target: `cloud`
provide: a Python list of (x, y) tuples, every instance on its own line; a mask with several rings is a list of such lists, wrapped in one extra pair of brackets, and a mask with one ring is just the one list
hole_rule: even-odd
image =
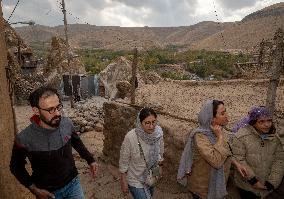
[(123, 6), (127, 16), (132, 19), (136, 19), (139, 24), (143, 24), (149, 26), (172, 26), (189, 25), (192, 20), (190, 18), (192, 13), (194, 13), (197, 5), (197, 0), (178, 0), (180, 1), (172, 0), (157, 0), (153, 1), (147, 0), (113, 0), (113, 2), (119, 2), (121, 7)]
[[(60, 17), (59, 10), (61, 9), (54, 9), (54, 4), (53, 4), (49, 1), (28, 0), (30, 1), (20, 1), (13, 15), (10, 19), (9, 21), (12, 22), (28, 21), (32, 20), (36, 22), (38, 24), (46, 24), (51, 25), (59, 21), (63, 19), (62, 15), (62, 13)], [(8, 19), (17, 1), (13, 0), (14, 4), (12, 4), (12, 1), (7, 0), (3, 0), (1, 4), (4, 4), (3, 13), (5, 19)], [(5, 6), (8, 5), (10, 6)]]
[(154, 0), (156, 1), (150, 0), (111, 0), (114, 2), (120, 2), (120, 3), (128, 6), (134, 8), (150, 8), (154, 11), (156, 11), (160, 13), (167, 12), (173, 10), (174, 10), (179, 7), (182, 6), (188, 7), (188, 5), (192, 5), (193, 6), (195, 5), (197, 1), (195, 0), (178, 0), (180, 1), (174, 0)]
[(239, 0), (235, 1), (227, 0), (216, 0), (216, 2), (220, 4), (223, 8), (223, 9), (236, 10), (248, 7), (251, 7), (255, 5), (255, 3), (259, 0)]
[[(100, 26), (181, 26), (192, 25), (202, 21), (233, 21), (240, 20), (247, 15), (279, 1), (275, 0), (240, 0), (236, 1), (226, 0), (79, 0), (66, 0), (67, 19), (69, 24), (76, 23), (87, 23)], [(63, 15), (61, 9), (60, 0), (46, 0), (42, 1), (36, 0), (21, 0), (10, 22), (34, 20), (37, 24), (52, 26), (63, 25)], [(2, 0), (4, 18), (7, 19), (15, 6), (17, 0)]]
[[(93, 24), (100, 25), (108, 25), (131, 26), (141, 26), (145, 25), (152, 26), (172, 26), (183, 25), (188, 24), (190, 20), (184, 16), (190, 16), (194, 11), (197, 0), (182, 0), (178, 1), (174, 0), (157, 0), (153, 1), (147, 0), (116, 0), (94, 1), (82, 1), (79, 2), (74, 0), (69, 3), (71, 8), (75, 8), (73, 10), (76, 14), (80, 13), (87, 18), (86, 19), (90, 21), (94, 21), (91, 16), (91, 13), (96, 19), (100, 19), (98, 22), (98, 20)], [(88, 5), (88, 8), (81, 9), (76, 12), (76, 8)], [(80, 6), (76, 5), (80, 3)]]

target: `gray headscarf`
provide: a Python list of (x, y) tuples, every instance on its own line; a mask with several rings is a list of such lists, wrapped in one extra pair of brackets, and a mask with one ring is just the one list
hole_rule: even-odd
[[(149, 156), (149, 160), (147, 162), (147, 166), (148, 166), (141, 177), (142, 177), (141, 181), (144, 182), (148, 174), (148, 172), (150, 169), (158, 164), (160, 151), (160, 140), (161, 140), (163, 136), (163, 132), (161, 127), (158, 125), (155, 126), (154, 132), (150, 134), (144, 131), (141, 125), (141, 123), (139, 117), (140, 112), (139, 112), (137, 117), (135, 131), (139, 139), (143, 140), (144, 142), (150, 146), (149, 153), (148, 158)], [(144, 188), (147, 198), (151, 198), (151, 195), (148, 187), (144, 184)]]
[[(202, 107), (199, 113), (198, 117), (199, 127), (193, 130), (190, 134), (186, 145), (183, 152), (180, 162), (177, 178), (178, 182), (186, 187), (187, 181), (186, 173), (191, 171), (193, 161), (192, 152), (193, 154), (192, 147), (192, 142), (194, 137), (197, 132), (206, 135), (212, 144), (216, 144), (216, 136), (212, 131), (210, 126), (213, 118), (213, 100), (208, 100)], [(208, 195), (207, 199), (217, 199), (222, 198), (227, 195), (225, 179), (224, 168), (223, 165), (220, 169), (211, 168), (211, 174), (209, 182), (209, 186)]]

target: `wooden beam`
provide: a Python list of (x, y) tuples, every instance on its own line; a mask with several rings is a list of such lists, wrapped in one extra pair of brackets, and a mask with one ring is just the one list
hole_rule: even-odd
[(133, 56), (132, 69), (132, 76), (131, 81), (132, 79), (131, 83), (132, 87), (131, 85), (131, 104), (135, 104), (135, 92), (136, 88), (137, 74), (136, 76), (137, 71), (138, 53), (137, 48), (135, 48), (133, 52)]

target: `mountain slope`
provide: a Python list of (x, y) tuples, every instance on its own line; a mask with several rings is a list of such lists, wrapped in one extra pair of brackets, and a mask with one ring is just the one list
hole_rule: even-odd
[(223, 50), (233, 49), (250, 50), (264, 39), (265, 40), (273, 38), (274, 34), (278, 28), (284, 29), (284, 3), (278, 3), (251, 14), (245, 17), (241, 22), (237, 22), (232, 26), (226, 29), (208, 37), (202, 40), (195, 42), (190, 48), (197, 49)]
[[(154, 47), (164, 47), (168, 45), (175, 45), (193, 49), (222, 50), (230, 50), (234, 49), (249, 50), (255, 46), (264, 39), (271, 39), (278, 28), (284, 28), (284, 3), (282, 2), (268, 7), (248, 15), (242, 21), (233, 23), (220, 23), (205, 21), (191, 26), (169, 27), (130, 27), (108, 26), (100, 26), (81, 24), (76, 24), (68, 25), (68, 33), (71, 46), (79, 48), (93, 48), (116, 49), (114, 50), (124, 49), (129, 50), (135, 47), (142, 50)], [(37, 25), (30, 27), (21, 27), (16, 29), (20, 36), (29, 43), (36, 42), (50, 42), (51, 36), (61, 36), (64, 38), (64, 26), (50, 27)]]

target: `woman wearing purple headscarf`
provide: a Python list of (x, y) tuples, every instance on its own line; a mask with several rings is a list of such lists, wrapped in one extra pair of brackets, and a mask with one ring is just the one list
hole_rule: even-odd
[[(199, 127), (193, 130), (190, 134), (181, 158), (177, 178), (178, 182), (184, 185), (188, 185), (189, 190), (192, 192), (194, 199), (219, 199), (223, 198), (227, 195), (226, 184), (228, 178), (231, 165), (231, 155), (230, 147), (228, 143), (229, 139), (227, 134), (223, 132), (222, 126), (226, 125), (228, 122), (228, 118), (224, 104), (222, 101), (214, 100), (208, 100), (202, 107), (198, 116)], [(244, 175), (245, 171), (240, 167), (243, 166), (234, 161), (233, 161), (238, 170)]]
[(245, 127), (245, 126), (249, 125), (250, 116), (249, 116), (251, 112), (253, 112), (256, 108), (260, 108), (265, 106), (260, 106), (258, 107), (252, 107), (250, 111), (249, 111), (247, 116), (244, 117), (235, 123), (232, 129), (232, 132), (235, 133), (241, 128)]
[(278, 135), (272, 121), (272, 114), (264, 107), (255, 107), (250, 112), (248, 118), (247, 123), (244, 127), (239, 129), (233, 142), (232, 148), (234, 156), (241, 164), (245, 166), (247, 170), (247, 174), (246, 178), (241, 177), (237, 172), (235, 175), (235, 182), (240, 192), (241, 199), (258, 199), (263, 198), (270, 192), (278, 187), (282, 179), (284, 171), (284, 152)]

